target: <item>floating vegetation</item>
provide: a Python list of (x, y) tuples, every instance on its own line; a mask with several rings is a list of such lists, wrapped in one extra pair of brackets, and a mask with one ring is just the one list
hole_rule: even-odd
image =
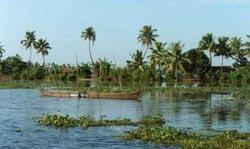
[(38, 124), (46, 126), (52, 126), (58, 128), (81, 127), (85, 128), (92, 127), (98, 127), (117, 126), (140, 126), (138, 125), (151, 126), (157, 125), (159, 126), (163, 125), (165, 122), (165, 121), (162, 117), (162, 115), (152, 116), (148, 116), (144, 118), (142, 118), (142, 120), (138, 122), (133, 122), (129, 119), (108, 120), (107, 120), (102, 117), (98, 120), (96, 120), (93, 118), (89, 116), (82, 116), (78, 118), (69, 117), (69, 115), (66, 115), (66, 116), (54, 114), (55, 115), (53, 115), (46, 114), (39, 118), (38, 119)]
[(161, 126), (165, 124), (165, 118), (164, 120), (163, 115), (159, 114), (155, 116), (147, 116), (143, 117), (139, 122), (136, 123), (144, 126), (149, 126), (156, 125)]
[(171, 127), (164, 128), (158, 127), (141, 127), (137, 129), (132, 131), (125, 132), (121, 137), (124, 141), (140, 140), (144, 142), (151, 142), (159, 144), (172, 145), (181, 146), (179, 147), (190, 149), (203, 149), (207, 148), (220, 149), (246, 149), (250, 148), (250, 134), (244, 133), (246, 134), (242, 134), (235, 132), (237, 131), (226, 131), (221, 134), (216, 135), (209, 137), (202, 136), (186, 131), (179, 130), (175, 128)]

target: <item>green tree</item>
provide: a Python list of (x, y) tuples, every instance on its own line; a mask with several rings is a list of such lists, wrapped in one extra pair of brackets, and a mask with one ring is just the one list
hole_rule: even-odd
[(175, 43), (171, 43), (168, 48), (168, 53), (166, 57), (165, 64), (165, 68), (166, 70), (171, 72), (175, 72), (176, 84), (178, 81), (178, 72), (179, 70), (183, 72), (185, 72), (184, 65), (184, 63), (188, 63), (192, 62), (187, 58), (186, 59), (184, 52), (183, 54), (182, 50), (184, 46), (181, 42), (173, 42)]
[(158, 35), (154, 33), (157, 32), (157, 29), (153, 29), (151, 25), (144, 25), (146, 26), (142, 26), (144, 27), (140, 30), (139, 35), (137, 38), (138, 42), (139, 42), (143, 45), (141, 46), (145, 46), (146, 47), (145, 51), (143, 55), (143, 59), (144, 59), (146, 55), (148, 50), (154, 41), (156, 41), (156, 37), (157, 39)]
[(0, 41), (0, 60), (2, 58), (5, 51), (4, 46), (3, 48), (3, 44), (2, 46)]
[(3, 74), (11, 77), (11, 79), (21, 79), (21, 75), (22, 75), (26, 68), (28, 68), (28, 64), (22, 60), (22, 58), (18, 55), (14, 56), (5, 58), (7, 59), (2, 60), (0, 64), (1, 68), (1, 70)]
[(216, 49), (215, 56), (221, 56), (221, 74), (223, 74), (223, 68), (224, 58), (228, 58), (230, 57), (232, 53), (231, 54), (231, 50), (229, 42), (229, 37), (219, 37), (218, 39), (218, 43), (216, 45)]
[(160, 80), (162, 80), (162, 66), (164, 63), (164, 59), (167, 53), (166, 47), (167, 43), (157, 42), (158, 41), (154, 42), (154, 43), (153, 47), (149, 48), (151, 49), (151, 55), (148, 56), (150, 60), (150, 66), (154, 68), (154, 70), (157, 65), (160, 73)]
[(247, 59), (245, 57), (245, 49), (243, 48), (244, 46), (244, 44), (241, 38), (235, 37), (234, 37), (230, 39), (231, 56), (236, 62), (234, 64), (237, 69), (239, 65), (240, 66), (245, 66), (247, 63)]
[(83, 76), (83, 78), (90, 78), (91, 76), (91, 67), (89, 63), (84, 64), (86, 63), (82, 63), (78, 66), (79, 68), (78, 67), (79, 73), (79, 75)]
[(25, 47), (25, 48), (30, 50), (30, 56), (29, 61), (31, 64), (32, 58), (32, 49), (34, 46), (36, 40), (35, 31), (29, 32), (29, 31), (25, 33), (25, 39), (21, 41), (21, 45)]
[(186, 58), (187, 58), (192, 62), (190, 63), (185, 63), (184, 67), (186, 71), (187, 72), (191, 74), (192, 76), (197, 77), (198, 77), (203, 80), (210, 67), (210, 64), (209, 59), (206, 54), (202, 51), (197, 49), (191, 49), (185, 53)]
[(144, 66), (146, 62), (143, 61), (143, 52), (139, 50), (136, 50), (136, 52), (132, 54), (130, 54), (131, 58), (131, 60), (127, 60), (128, 67), (132, 69), (133, 70), (139, 69), (143, 70), (144, 68)]
[(47, 50), (51, 49), (51, 48), (48, 42), (44, 39), (38, 39), (38, 40), (35, 44), (35, 48), (37, 51), (38, 54), (39, 52), (42, 56), (43, 61), (43, 65), (45, 65), (45, 55), (46, 57), (49, 53), (49, 51)]
[[(244, 45), (245, 49), (246, 47), (245, 51), (245, 55), (249, 57), (250, 57), (250, 41), (249, 41), (245, 42)], [(250, 40), (250, 35), (247, 35), (247, 38)]]
[(99, 79), (104, 80), (105, 80), (109, 79), (111, 70), (112, 63), (107, 61), (104, 57), (104, 59), (101, 59), (99, 58), (95, 65), (95, 69), (99, 77)]
[(94, 63), (94, 62), (91, 51), (91, 43), (92, 41), (92, 45), (93, 47), (95, 40), (96, 42), (96, 33), (93, 27), (88, 27), (85, 29), (86, 30), (82, 32), (81, 37), (82, 38), (85, 40), (88, 40), (89, 50), (90, 57), (92, 62), (93, 65)]
[(214, 53), (216, 49), (216, 45), (215, 40), (212, 33), (206, 33), (208, 34), (204, 35), (199, 43), (199, 49), (203, 50), (207, 50), (209, 53), (209, 59), (210, 69), (210, 73), (212, 70), (212, 53)]

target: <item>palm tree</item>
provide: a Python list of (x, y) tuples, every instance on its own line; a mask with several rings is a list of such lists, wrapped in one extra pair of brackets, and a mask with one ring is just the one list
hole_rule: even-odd
[(145, 51), (143, 55), (143, 59), (144, 59), (150, 46), (152, 45), (153, 41), (156, 41), (156, 37), (157, 39), (158, 35), (154, 33), (157, 32), (157, 29), (153, 29), (151, 25), (146, 25), (144, 26), (143, 26), (142, 30), (140, 30), (139, 36), (137, 38), (138, 42), (139, 42), (143, 45), (141, 46), (146, 46), (146, 47)]
[[(234, 37), (230, 39), (230, 44), (229, 42), (231, 50), (231, 54), (232, 58), (236, 60), (237, 64), (238, 62), (240, 63), (241, 62), (241, 58), (245, 56), (244, 50), (243, 47), (244, 45), (242, 39), (237, 37)], [(237, 67), (237, 66), (236, 64), (236, 69)]]
[(221, 74), (223, 73), (223, 69), (224, 57), (227, 58), (229, 58), (231, 54), (231, 50), (229, 42), (229, 37), (219, 37), (218, 39), (218, 43), (216, 45), (216, 49), (215, 56), (221, 56)]
[(51, 48), (48, 42), (44, 39), (40, 39), (35, 43), (35, 47), (37, 51), (37, 53), (41, 53), (43, 61), (43, 65), (45, 65), (45, 56), (49, 54), (49, 51), (47, 50), (51, 49)]
[(212, 33), (208, 33), (202, 37), (202, 39), (199, 43), (199, 49), (202, 50), (208, 50), (209, 54), (209, 58), (210, 62), (209, 60), (210, 66), (210, 73), (212, 70), (212, 53), (215, 52), (216, 47), (215, 40)]
[(166, 56), (167, 52), (166, 47), (167, 43), (157, 42), (158, 41), (154, 42), (154, 46), (150, 48), (152, 52), (151, 51), (151, 55), (147, 56), (150, 58), (150, 65), (155, 68), (155, 66), (158, 66), (159, 72), (160, 70), (160, 79), (162, 79), (162, 73), (161, 66), (163, 65), (164, 61), (164, 57)]
[(5, 48), (4, 50), (3, 44), (2, 46), (0, 41), (0, 60), (3, 56), (4, 51), (5, 53)]
[(85, 40), (88, 40), (89, 48), (89, 52), (92, 63), (93, 65), (94, 63), (94, 62), (91, 51), (91, 43), (92, 41), (92, 46), (93, 46), (96, 39), (96, 33), (93, 27), (88, 27), (85, 29), (86, 30), (82, 32), (81, 37), (82, 38)]
[(36, 40), (35, 31), (29, 32), (30, 31), (26, 32), (25, 37), (25, 39), (21, 41), (21, 43), (26, 49), (30, 49), (30, 56), (29, 61), (31, 64), (32, 56), (32, 46), (33, 48)]
[(132, 54), (130, 54), (132, 60), (127, 60), (128, 67), (131, 68), (133, 69), (131, 70), (141, 69), (141, 70), (145, 69), (143, 67), (145, 63), (143, 60), (143, 52), (140, 50), (136, 50), (136, 52)]
[[(250, 56), (250, 41), (249, 41), (248, 41), (244, 43), (244, 45), (246, 48), (244, 54), (248, 56), (249, 58)], [(247, 35), (247, 38), (250, 40), (250, 35)]]
[(166, 57), (165, 64), (165, 68), (166, 70), (171, 72), (175, 72), (176, 84), (178, 81), (178, 72), (179, 70), (185, 72), (184, 65), (186, 63), (191, 63), (191, 61), (187, 58), (185, 57), (185, 53), (182, 52), (184, 45), (180, 43), (182, 42), (174, 42), (176, 43), (171, 43), (169, 47), (168, 48), (168, 53)]

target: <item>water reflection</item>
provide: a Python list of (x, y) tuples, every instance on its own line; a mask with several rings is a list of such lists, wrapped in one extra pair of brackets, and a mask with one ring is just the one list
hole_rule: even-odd
[[(15, 148), (35, 146), (38, 147), (42, 146), (60, 148), (65, 148), (75, 146), (81, 146), (111, 148), (152, 148), (156, 146), (152, 145), (146, 145), (135, 143), (125, 143), (112, 137), (113, 135), (117, 135), (127, 130), (129, 128), (118, 127), (91, 129), (86, 130), (76, 129), (71, 129), (68, 131), (61, 129), (56, 130), (52, 128), (37, 126), (32, 117), (40, 116), (44, 113), (53, 113), (68, 114), (71, 116), (78, 117), (84, 115), (90, 115), (96, 118), (99, 118), (104, 115), (109, 119), (128, 118), (136, 121), (146, 115), (153, 115), (161, 113), (167, 121), (167, 125), (183, 128), (192, 128), (196, 130), (207, 130), (212, 131), (217, 130), (234, 129), (243, 132), (250, 132), (250, 103), (242, 103), (236, 99), (232, 98), (231, 94), (222, 94), (214, 92), (203, 97), (194, 98), (189, 96), (184, 96), (178, 91), (171, 92), (158, 90), (145, 92), (139, 101), (124, 100), (92, 99), (64, 99), (41, 97), (39, 95), (39, 91), (35, 90), (0, 90), (0, 144), (0, 148), (6, 145)], [(19, 128), (22, 132), (16, 132)], [(57, 144), (60, 139), (60, 145)], [(79, 143), (78, 139), (81, 138)]]
[(92, 99), (75, 100), (69, 99), (61, 99), (51, 98), (45, 99), (48, 105), (47, 110), (51, 112), (59, 111), (64, 114), (69, 114), (76, 117), (84, 115), (88, 115), (97, 118), (104, 116), (109, 119), (128, 118), (136, 121), (142, 117), (148, 115), (163, 114), (168, 123), (166, 124), (177, 127), (188, 127), (196, 129), (212, 130), (235, 129), (242, 131), (250, 131), (250, 108), (249, 104), (244, 104), (233, 98), (231, 92), (227, 93), (213, 92), (203, 97), (200, 97), (196, 99), (189, 97), (182, 96), (178, 91), (155, 91), (151, 91), (145, 92), (139, 101), (124, 100)]

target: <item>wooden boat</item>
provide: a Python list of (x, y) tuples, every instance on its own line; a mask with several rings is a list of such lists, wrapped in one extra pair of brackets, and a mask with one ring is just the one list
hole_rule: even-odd
[(80, 92), (79, 94), (77, 91), (73, 91), (59, 90), (61, 91), (55, 90), (41, 90), (41, 94), (42, 96), (55, 97), (67, 97), (84, 98), (93, 98), (114, 99), (128, 99), (135, 100), (139, 99), (141, 93), (140, 91), (128, 92), (117, 93), (115, 92), (94, 92), (92, 91), (84, 93)]

